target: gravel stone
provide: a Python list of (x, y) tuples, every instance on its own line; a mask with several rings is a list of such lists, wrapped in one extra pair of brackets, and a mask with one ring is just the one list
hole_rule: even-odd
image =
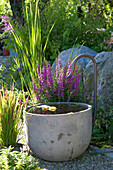
[(40, 168), (46, 170), (113, 170), (113, 158), (111, 158), (101, 154), (93, 155), (89, 155), (88, 151), (86, 151), (83, 155), (78, 158), (71, 161), (58, 163), (49, 162), (41, 160), (42, 159), (36, 158), (36, 159), (39, 163)]

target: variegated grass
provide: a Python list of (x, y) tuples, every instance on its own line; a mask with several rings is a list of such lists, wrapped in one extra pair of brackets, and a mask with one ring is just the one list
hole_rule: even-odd
[(22, 111), (25, 106), (26, 106), (27, 102), (27, 99), (24, 104), (20, 100), (21, 92), (17, 94), (15, 92), (13, 87), (8, 91), (7, 87), (5, 90), (2, 86), (2, 89), (0, 91), (0, 144), (1, 146), (5, 146), (7, 147), (11, 145), (14, 146), (18, 143), (17, 138), (21, 130), (22, 123), (21, 120)]

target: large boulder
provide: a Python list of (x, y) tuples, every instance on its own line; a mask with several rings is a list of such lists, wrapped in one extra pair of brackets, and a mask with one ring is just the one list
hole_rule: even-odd
[[(98, 89), (102, 89), (98, 92), (99, 96), (98, 101), (98, 105), (102, 105), (104, 106), (109, 105), (113, 105), (113, 52), (101, 52), (96, 55), (94, 59), (96, 60), (97, 66), (97, 85)], [(86, 66), (84, 73), (84, 77), (87, 77), (88, 75), (88, 90), (89, 88), (90, 92), (93, 92), (94, 87), (93, 84), (93, 79), (94, 81), (93, 77), (94, 73), (93, 64), (91, 60)]]
[[(71, 48), (61, 52), (60, 55), (60, 57), (62, 65), (66, 65), (68, 61), (70, 55), (71, 61), (74, 59), (75, 59), (76, 56), (84, 54), (87, 54), (93, 57), (94, 58), (97, 54), (97, 52), (93, 51), (95, 50), (92, 50), (89, 48), (85, 46), (81, 46), (81, 47), (78, 48), (78, 47)], [(82, 58), (77, 62), (81, 67), (82, 68), (83, 68), (87, 65), (90, 60), (89, 58)], [(56, 61), (55, 60), (52, 66), (53, 72), (55, 72), (56, 65)]]

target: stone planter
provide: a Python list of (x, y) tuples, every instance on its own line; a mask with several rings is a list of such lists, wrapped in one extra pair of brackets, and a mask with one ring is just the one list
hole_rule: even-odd
[(67, 161), (75, 158), (82, 154), (87, 148), (89, 145), (92, 133), (92, 108), (90, 105), (81, 103), (68, 102), (64, 102), (58, 103), (55, 102), (51, 103), (42, 103), (45, 105), (50, 105), (54, 106), (56, 104), (60, 104), (73, 105), (77, 103), (78, 107), (84, 106), (84, 110), (72, 112), (61, 114), (54, 114), (50, 115), (39, 114), (29, 113), (28, 110), (30, 108), (35, 106), (33, 106), (27, 107), (24, 111), (25, 130), (27, 141), (28, 144), (31, 150), (39, 157), (45, 160), (50, 161)]

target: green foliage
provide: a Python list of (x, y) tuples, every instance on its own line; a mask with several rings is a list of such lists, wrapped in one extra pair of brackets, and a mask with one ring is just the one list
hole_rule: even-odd
[(8, 147), (10, 148), (2, 149), (0, 152), (1, 156), (0, 154), (0, 170), (40, 170), (40, 168), (38, 166), (38, 162), (35, 162), (35, 158), (30, 155), (28, 155), (28, 153), (13, 151), (11, 150), (14, 148)]
[(25, 1), (23, 4), (23, 11), (24, 19), (25, 21), (24, 26), (15, 21), (13, 23), (11, 20), (11, 22), (13, 26), (13, 30), (12, 34), (9, 35), (9, 41), (8, 46), (14, 50), (17, 54), (14, 59), (16, 64), (16, 65), (15, 69), (22, 70), (18, 72), (21, 78), (22, 86), (23, 89), (23, 83), (25, 87), (27, 83), (27, 87), (30, 86), (31, 78), (35, 78), (36, 77), (37, 61), (37, 59), (41, 67), (42, 66), (44, 61), (45, 51), (47, 45), (48, 39), (54, 25), (54, 23), (51, 28), (52, 29), (50, 29), (45, 41), (45, 44), (42, 49), (41, 30), (40, 18), (39, 9), (39, 4), (38, 6), (39, 1), (37, 0), (35, 1), (37, 2), (30, 1), (29, 3)]
[(30, 61), (34, 71), (36, 64), (37, 59), (39, 59), (39, 62), (41, 65), (42, 61), (42, 55), (41, 38), (41, 33), (40, 20), (38, 4), (38, 0), (37, 1), (35, 5), (35, 9), (33, 10), (34, 6), (31, 1), (30, 4), (25, 3), (24, 10), (24, 15), (26, 23), (26, 24), (25, 28), (27, 33), (26, 42), (25, 40), (25, 36), (24, 34), (24, 38), (21, 33), (23, 31), (22, 27), (22, 24), (21, 27), (22, 31), (15, 29), (18, 25), (15, 24), (14, 31), (13, 35), (15, 42), (15, 47), (17, 54), (21, 54), (22, 62), (25, 62), (25, 67), (27, 62), (25, 59), (26, 55), (28, 57), (27, 61), (30, 57)]
[(0, 91), (0, 142), (1, 146), (7, 146), (11, 145), (14, 146), (16, 145), (18, 141), (17, 140), (18, 134), (20, 133), (22, 125), (21, 120), (22, 111), (25, 106), (26, 106), (27, 102), (27, 99), (23, 104), (20, 100), (21, 92), (18, 94), (16, 94), (13, 87), (8, 92), (7, 87), (5, 91), (3, 87)]
[[(53, 22), (56, 21), (56, 23), (50, 36), (46, 52), (46, 59), (50, 61), (50, 60), (53, 61), (56, 57), (57, 56), (59, 51), (62, 51), (76, 45), (77, 44), (81, 45), (83, 44), (87, 46), (92, 49), (96, 50), (98, 52), (104, 50), (104, 45), (106, 44), (103, 44), (104, 38), (109, 40), (110, 34), (109, 29), (112, 25), (111, 14), (111, 10), (109, 9), (109, 4), (105, 6), (106, 5), (100, 3), (96, 4), (93, 2), (95, 1), (91, 2), (91, 11), (88, 6), (88, 2), (86, 3), (82, 3), (81, 10), (81, 12), (77, 11), (80, 7), (80, 3), (75, 1), (69, 0), (53, 0), (55, 1), (48, 2), (46, 6), (44, 3), (41, 3), (42, 7), (41, 15), (42, 35), (42, 42), (43, 42)], [(100, 28), (107, 28), (104, 31)], [(110, 11), (104, 12), (106, 6), (106, 10)]]
[(10, 3), (13, 15), (13, 19), (16, 18), (16, 20), (20, 23), (24, 22), (23, 21), (23, 17), (22, 14), (23, 16), (22, 9), (22, 2), (25, 0), (15, 0), (17, 1), (13, 0), (10, 0)]
[[(21, 80), (25, 82), (29, 87), (29, 82), (31, 82), (31, 77), (36, 76), (36, 63), (39, 58), (39, 64), (43, 63), (43, 59), (45, 58), (52, 64), (54, 60), (58, 55), (59, 51), (62, 51), (69, 48), (73, 46), (79, 46), (83, 44), (96, 51), (99, 52), (106, 49), (107, 44), (104, 44), (104, 39), (109, 39), (111, 34), (109, 30), (112, 25), (112, 11), (109, 3), (107, 4), (100, 1), (91, 1), (91, 6), (89, 6), (89, 2), (82, 1), (82, 5), (80, 1), (64, 0), (59, 0), (49, 1), (46, 3), (37, 0), (36, 2), (27, 0), (23, 2), (22, 10), (23, 10), (22, 14), (24, 19), (24, 23), (20, 24), (20, 22), (15, 21), (11, 22), (13, 26), (14, 33), (10, 35), (8, 41), (6, 40), (7, 45), (13, 49), (17, 54), (18, 59), (15, 57), (16, 64), (12, 70), (12, 74), (14, 74), (14, 79), (17, 80), (19, 76), (16, 70), (21, 68)], [(81, 4), (81, 12), (78, 10)], [(55, 26), (52, 26), (55, 21)], [(22, 82), (19, 79), (18, 82)], [(40, 9), (40, 14), (38, 13)], [(53, 31), (51, 28), (53, 27)]]
[(97, 115), (93, 131), (92, 142), (93, 144), (98, 146), (100, 147), (106, 144), (106, 145), (110, 145), (111, 144), (112, 146), (113, 140), (113, 108), (112, 106), (108, 106), (105, 108), (98, 108), (97, 113)]
[(10, 16), (12, 15), (11, 7), (9, 1), (10, 0), (1, 0), (0, 3), (0, 16), (3, 15), (9, 15), (7, 16), (11, 15)]

